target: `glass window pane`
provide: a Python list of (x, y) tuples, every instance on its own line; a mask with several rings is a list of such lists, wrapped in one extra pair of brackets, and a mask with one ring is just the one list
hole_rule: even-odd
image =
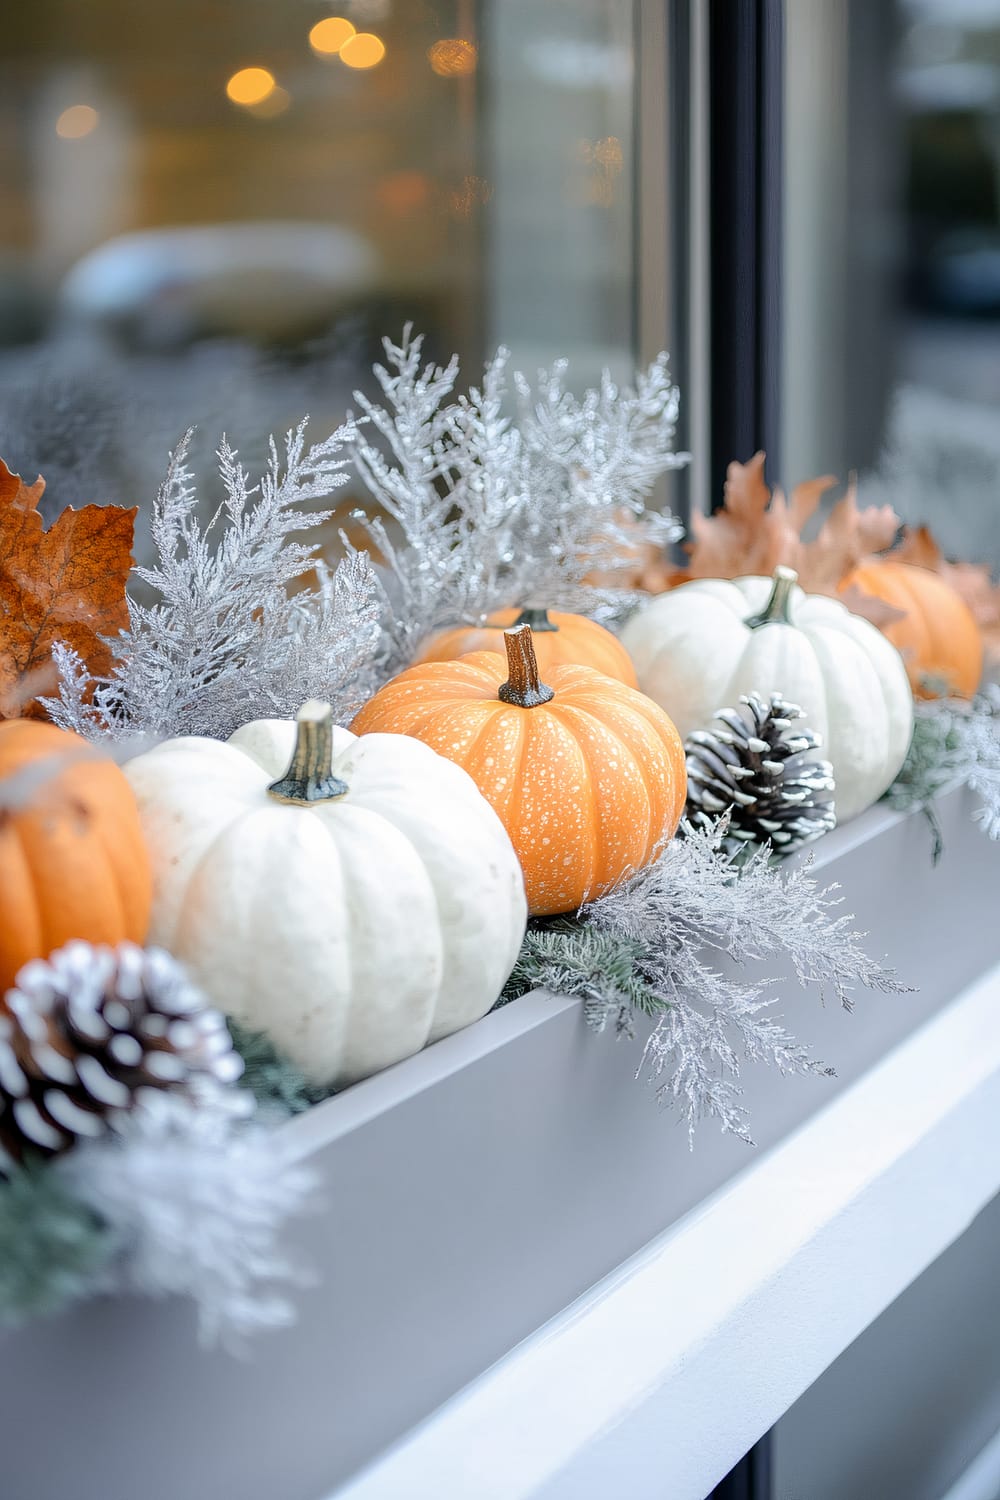
[(930, 524), (946, 552), (1000, 564), (1000, 2), (993, 0), (797, 0), (787, 7), (783, 477), (788, 484), (813, 474), (860, 470), (862, 500), (891, 502), (907, 522)]
[(97, 498), (132, 502), (152, 495), (168, 450), (188, 424), (200, 423), (196, 458), (205, 467), (222, 428), (254, 464), (263, 438), (308, 412), (323, 431), (339, 421), (387, 333), (398, 334), (405, 319), (427, 332), (429, 355), (460, 354), (470, 378), (489, 348), (504, 340), (528, 369), (565, 353), (576, 387), (592, 382), (605, 364), (621, 376), (633, 367), (635, 280), (633, 177), (635, 144), (634, 7), (614, 0), (511, 0), (483, 5), (467, 0), (341, 0), (179, 0), (139, 6), (130, 0), (34, 0), (5, 16), (0, 73), (0, 453), (20, 471), (46, 473), (51, 507)]

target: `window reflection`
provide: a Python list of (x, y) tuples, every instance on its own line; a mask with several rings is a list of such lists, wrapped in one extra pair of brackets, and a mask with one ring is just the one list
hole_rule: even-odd
[(177, 0), (138, 7), (130, 0), (36, 0), (6, 15), (0, 63), (0, 451), (15, 468), (47, 475), (51, 508), (96, 498), (128, 502), (153, 494), (167, 451), (190, 422), (200, 423), (198, 462), (203, 469), (223, 427), (254, 464), (264, 438), (307, 412), (326, 431), (341, 418), (386, 333), (411, 320), (427, 332), (430, 356), (459, 352), (470, 376), (490, 346), (503, 339), (527, 367), (568, 353), (577, 385), (592, 381), (604, 363), (623, 373), (633, 365), (633, 7), (610, 0), (509, 0), (485, 7), (464, 0)]
[(787, 8), (784, 392), (783, 470), (789, 482), (812, 474), (860, 469), (862, 498), (876, 504), (888, 499), (908, 522), (930, 524), (947, 553), (1000, 564), (1000, 2), (994, 0), (798, 0)]

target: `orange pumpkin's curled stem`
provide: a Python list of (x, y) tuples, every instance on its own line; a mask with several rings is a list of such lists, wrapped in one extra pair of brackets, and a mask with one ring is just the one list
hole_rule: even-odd
[(500, 685), (498, 692), (499, 699), (506, 703), (526, 709), (541, 706), (551, 701), (554, 696), (553, 689), (540, 682), (537, 661), (532, 641), (532, 630), (527, 622), (504, 631), (509, 676), (507, 681)]
[(347, 785), (332, 773), (333, 742), (332, 737), (332, 710), (330, 704), (310, 699), (300, 708), (296, 722), (296, 742), (291, 762), (284, 776), (267, 787), (269, 796), (284, 804), (306, 806), (340, 797), (348, 791)]
[(529, 625), (534, 633), (557, 633), (560, 628), (558, 624), (550, 620), (547, 608), (527, 607), (522, 610), (513, 624), (513, 628), (524, 625)]

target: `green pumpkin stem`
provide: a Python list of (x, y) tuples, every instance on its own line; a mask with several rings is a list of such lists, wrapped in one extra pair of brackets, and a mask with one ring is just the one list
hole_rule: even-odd
[(534, 633), (558, 632), (560, 628), (558, 624), (551, 621), (546, 608), (527, 607), (522, 610), (513, 624), (513, 628), (523, 625), (529, 625)]
[(332, 706), (318, 700), (309, 700), (299, 710), (296, 721), (296, 742), (292, 758), (286, 774), (268, 787), (268, 794), (277, 801), (288, 805), (309, 806), (343, 796), (348, 790), (347, 785), (332, 773), (333, 740), (332, 731)]
[(540, 682), (538, 666), (532, 640), (532, 631), (529, 624), (522, 623), (504, 631), (509, 677), (498, 689), (498, 697), (503, 702), (526, 709), (537, 707), (549, 702), (554, 698), (554, 692), (550, 687)]
[(760, 612), (745, 619), (744, 623), (748, 628), (753, 629), (771, 623), (780, 623), (791, 624), (790, 608), (792, 591), (797, 583), (797, 573), (791, 568), (780, 565), (774, 569), (771, 594)]

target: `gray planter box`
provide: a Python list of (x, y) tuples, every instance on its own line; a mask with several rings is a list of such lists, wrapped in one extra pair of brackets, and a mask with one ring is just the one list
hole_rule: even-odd
[[(295, 1225), (295, 1249), (318, 1279), (299, 1295), (299, 1322), (288, 1331), (262, 1337), (244, 1362), (197, 1349), (191, 1310), (181, 1303), (100, 1302), (0, 1339), (3, 1500), (53, 1500), (73, 1492), (89, 1500), (325, 1500), (342, 1480), (753, 1159), (749, 1149), (706, 1124), (689, 1153), (685, 1132), (657, 1110), (652, 1094), (633, 1081), (643, 1044), (588, 1034), (575, 1003), (533, 994), (283, 1127), (323, 1180), (316, 1213)], [(823, 882), (839, 881), (849, 909), (917, 993), (896, 997), (860, 993), (852, 1016), (787, 983), (784, 1010), (792, 1030), (838, 1071), (836, 1080), (783, 1079), (765, 1070), (747, 1071), (746, 1098), (760, 1149), (777, 1142), (998, 959), (996, 851), (970, 822), (971, 798), (956, 791), (940, 801), (946, 855), (933, 870), (926, 822), (877, 809), (821, 841), (814, 863)]]

